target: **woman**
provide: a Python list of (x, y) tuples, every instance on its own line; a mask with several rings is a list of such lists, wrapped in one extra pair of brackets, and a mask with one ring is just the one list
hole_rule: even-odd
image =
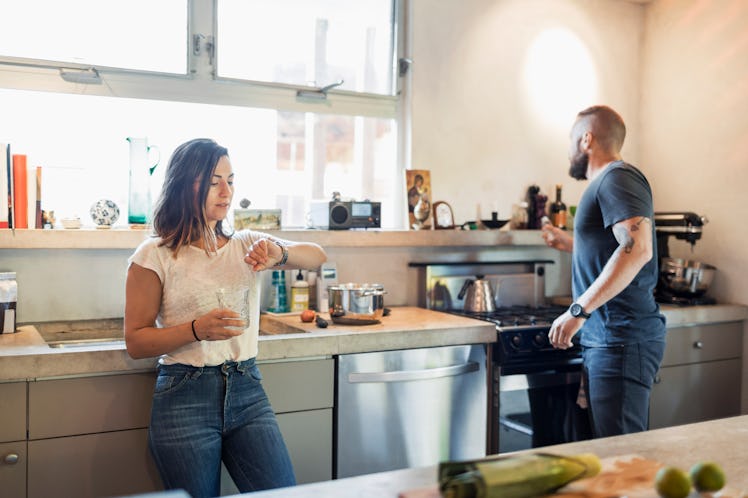
[[(270, 268), (316, 268), (327, 259), (324, 251), (315, 244), (291, 242), (248, 230), (231, 233), (226, 221), (234, 190), (232, 168), (226, 149), (210, 139), (194, 139), (179, 146), (170, 158), (160, 198), (154, 210), (153, 225), (156, 236), (144, 241), (128, 260), (124, 327), (127, 350), (133, 359), (160, 356), (149, 430), (149, 445), (166, 489), (183, 488), (194, 498), (220, 495), (221, 460), (241, 492), (295, 485), (294, 473), (273, 412), (260, 382), (261, 376), (254, 360), (257, 354), (261, 278), (256, 272)], [(217, 305), (216, 290), (249, 287), (249, 325), (239, 318), (240, 314)]]

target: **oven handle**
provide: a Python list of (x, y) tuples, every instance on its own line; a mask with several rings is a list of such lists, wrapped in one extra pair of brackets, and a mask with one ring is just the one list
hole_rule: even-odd
[(569, 385), (579, 383), (581, 378), (581, 371), (569, 371), (565, 372), (548, 372), (528, 374), (518, 374), (499, 377), (499, 390), (502, 392), (526, 390), (530, 389), (556, 386)]
[(382, 372), (353, 372), (348, 375), (348, 379), (349, 383), (399, 382), (405, 381), (435, 379), (439, 378), (456, 376), (474, 372), (480, 370), (480, 364), (477, 362), (470, 362), (462, 364), (428, 369), (412, 370), (402, 370)]

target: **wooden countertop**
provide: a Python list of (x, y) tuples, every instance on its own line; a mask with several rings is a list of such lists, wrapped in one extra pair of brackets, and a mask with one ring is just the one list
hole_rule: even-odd
[[(561, 445), (545, 447), (543, 451), (571, 454), (590, 452), (597, 454), (600, 458), (635, 454), (668, 465), (674, 465), (686, 470), (699, 461), (713, 461), (719, 463), (725, 471), (728, 487), (738, 492), (728, 495), (734, 498), (743, 497), (748, 493), (748, 453), (744, 450), (748, 444), (748, 415), (667, 428), (634, 434)], [(397, 498), (400, 492), (433, 486), (436, 482), (437, 466), (399, 470), (269, 491), (252, 493), (252, 498), (341, 498), (370, 496), (380, 498)], [(651, 497), (657, 496), (653, 488)]]

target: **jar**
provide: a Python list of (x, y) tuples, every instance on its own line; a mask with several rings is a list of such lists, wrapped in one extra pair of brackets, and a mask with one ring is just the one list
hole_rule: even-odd
[(519, 203), (512, 206), (511, 227), (513, 229), (523, 229), (527, 228), (528, 218), (529, 218), (528, 211), (528, 203), (524, 201)]
[(16, 329), (17, 285), (15, 272), (0, 272), (0, 333), (14, 333)]

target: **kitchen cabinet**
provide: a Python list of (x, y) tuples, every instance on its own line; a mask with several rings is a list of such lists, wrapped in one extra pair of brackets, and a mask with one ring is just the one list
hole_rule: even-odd
[(122, 495), (162, 489), (159, 476), (147, 448), (147, 428), (150, 416), (151, 395), (155, 379), (155, 372), (115, 375), (107, 375), (33, 381), (28, 385), (28, 498), (38, 498), (52, 496), (67, 496), (88, 497)]
[(1, 485), (0, 492), (3, 496), (14, 497), (26, 497), (26, 468), (27, 456), (26, 429), (26, 410), (27, 388), (25, 382), (13, 382), (11, 383), (0, 383), (0, 481)]
[(740, 415), (743, 322), (716, 323), (669, 328), (666, 337), (667, 343), (662, 365), (653, 385), (650, 404), (650, 428), (654, 429), (732, 416)]

